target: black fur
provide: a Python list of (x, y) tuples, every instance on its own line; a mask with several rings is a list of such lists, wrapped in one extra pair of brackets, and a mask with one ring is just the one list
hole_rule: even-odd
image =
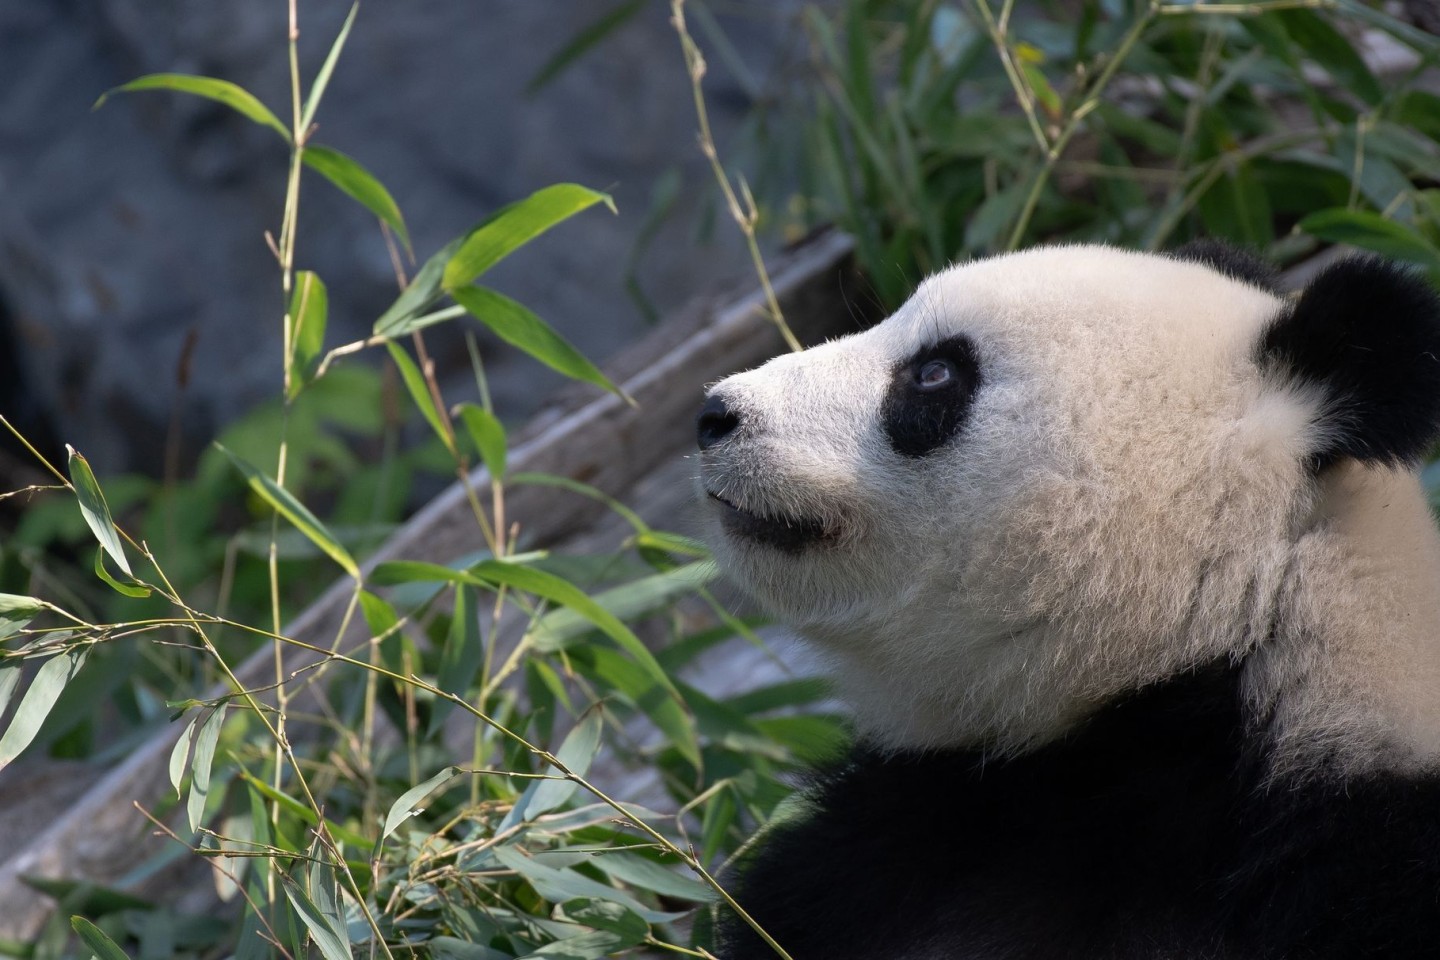
[(1253, 253), (1221, 241), (1210, 239), (1199, 239), (1186, 244), (1171, 253), (1172, 258), (1203, 264), (1224, 275), (1277, 294), (1282, 290), (1279, 272), (1272, 264)]
[[(1407, 960), (1440, 956), (1440, 781), (1384, 775), (1339, 781), (1320, 778), (1263, 786), (1265, 735), (1245, 713), (1237, 667), (1223, 663), (1153, 687), (1104, 709), (1066, 739), (1020, 757), (1000, 760), (962, 751), (886, 757), (862, 748), (814, 789), (814, 814), (765, 838), (733, 889), (742, 904), (796, 960), (1021, 960)], [(721, 921), (723, 959), (758, 960), (775, 955), (733, 916)]]
[(1343, 457), (1396, 465), (1417, 463), (1440, 435), (1440, 297), (1422, 276), (1369, 256), (1340, 261), (1321, 272), (1308, 286), (1292, 309), (1285, 311), (1268, 327), (1258, 347), (1259, 361), (1280, 376), (1320, 386), (1329, 401), (1323, 415), (1322, 448), (1314, 452), (1317, 467)]
[[(908, 360), (896, 366), (890, 388), (882, 404), (881, 421), (893, 449), (903, 456), (917, 458), (932, 452), (955, 436), (963, 425), (981, 380), (977, 350), (969, 337), (957, 336), (922, 349)], [(949, 361), (956, 375), (942, 389), (924, 390), (919, 381), (920, 373), (927, 363), (934, 360)]]

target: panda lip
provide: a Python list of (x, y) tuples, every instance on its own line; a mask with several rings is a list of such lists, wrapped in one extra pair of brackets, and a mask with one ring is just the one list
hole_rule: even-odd
[(707, 491), (708, 497), (725, 508), (720, 518), (726, 531), (732, 536), (789, 553), (797, 553), (828, 538), (827, 530), (821, 521), (811, 518), (780, 515), (762, 515), (746, 509), (712, 491)]

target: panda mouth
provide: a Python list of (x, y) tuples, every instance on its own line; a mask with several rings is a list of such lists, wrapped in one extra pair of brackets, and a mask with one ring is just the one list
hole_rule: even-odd
[(707, 491), (708, 498), (722, 506), (721, 521), (727, 533), (735, 537), (788, 553), (797, 553), (812, 545), (827, 539), (827, 531), (823, 523), (816, 519), (783, 515), (763, 515), (752, 512), (711, 491)]

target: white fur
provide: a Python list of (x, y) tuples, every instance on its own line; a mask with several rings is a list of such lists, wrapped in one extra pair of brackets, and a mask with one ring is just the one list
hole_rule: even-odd
[[(1108, 698), (1221, 656), (1250, 654), (1246, 684), (1257, 705), (1276, 710), (1284, 766), (1434, 765), (1440, 746), (1440, 546), (1414, 475), (1353, 466), (1329, 472), (1318, 490), (1302, 463), (1315, 444), (1320, 395), (1266, 376), (1255, 364), (1254, 343), (1283, 305), (1273, 294), (1192, 263), (1104, 247), (1050, 247), (956, 266), (928, 280), (894, 316), (872, 330), (773, 360), (714, 386), (743, 419), (742, 428), (701, 455), (703, 486), (750, 511), (822, 520), (831, 538), (794, 555), (727, 536), (717, 521), (712, 539), (724, 568), (771, 610), (826, 652), (864, 735), (892, 749), (965, 744), (1016, 753), (1053, 738)], [(958, 334), (969, 336), (978, 349), (983, 380), (962, 433), (922, 459), (896, 455), (881, 429), (880, 408), (896, 365), (927, 344)]]

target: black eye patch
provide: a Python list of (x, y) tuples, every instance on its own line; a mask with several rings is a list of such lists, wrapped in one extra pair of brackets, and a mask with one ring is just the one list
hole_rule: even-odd
[(904, 457), (922, 457), (949, 441), (962, 427), (981, 380), (977, 352), (971, 340), (963, 336), (948, 339), (922, 349), (894, 369), (891, 385), (882, 403), (881, 416), (883, 427), (893, 449)]

